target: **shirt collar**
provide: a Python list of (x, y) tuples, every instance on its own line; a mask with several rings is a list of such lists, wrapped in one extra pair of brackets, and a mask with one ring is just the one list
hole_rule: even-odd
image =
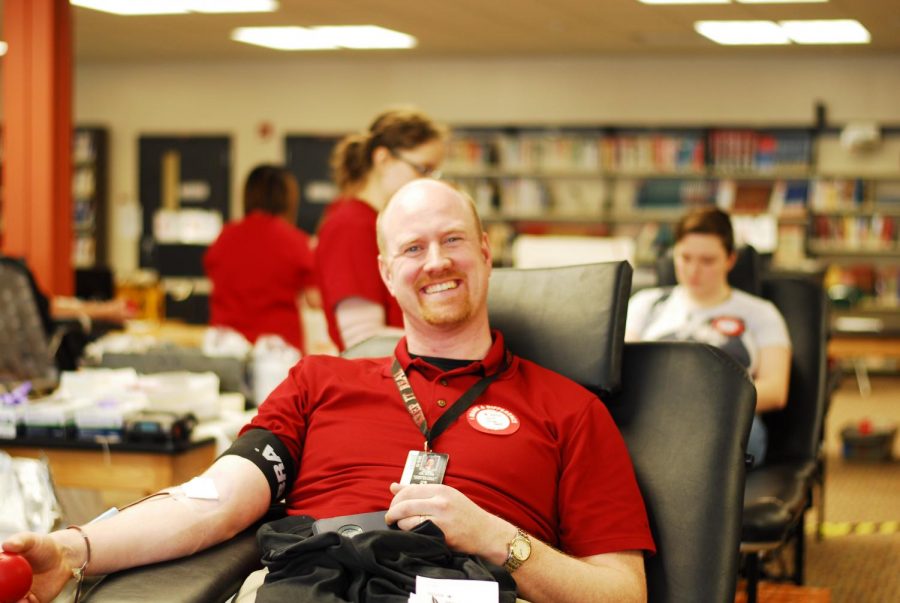
[[(503, 336), (499, 330), (491, 330), (492, 343), (485, 358), (446, 373), (455, 375), (475, 373), (489, 375), (498, 372), (504, 365), (504, 357), (507, 352)], [(420, 358), (413, 359), (409, 354), (405, 335), (398, 343), (395, 349), (395, 355), (404, 371), (408, 373), (410, 368), (414, 368), (428, 378), (433, 378), (445, 373), (436, 367), (429, 364)], [(508, 363), (511, 367), (515, 359), (511, 353)]]

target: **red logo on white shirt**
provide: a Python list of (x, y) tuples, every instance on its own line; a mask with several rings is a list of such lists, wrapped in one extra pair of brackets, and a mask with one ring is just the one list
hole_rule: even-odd
[(739, 337), (745, 332), (745, 324), (743, 320), (737, 317), (724, 316), (722, 317), (717, 317), (711, 321), (711, 326), (716, 330), (729, 337)]
[(467, 413), (467, 419), (470, 425), (475, 429), (482, 432), (498, 435), (508, 435), (516, 432), (520, 426), (520, 421), (513, 413), (501, 407), (490, 405), (476, 405), (469, 409)]

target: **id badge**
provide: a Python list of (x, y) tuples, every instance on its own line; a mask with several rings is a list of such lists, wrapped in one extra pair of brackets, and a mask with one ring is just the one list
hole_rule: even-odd
[(442, 484), (449, 458), (449, 454), (411, 450), (408, 455), (400, 482), (402, 484)]

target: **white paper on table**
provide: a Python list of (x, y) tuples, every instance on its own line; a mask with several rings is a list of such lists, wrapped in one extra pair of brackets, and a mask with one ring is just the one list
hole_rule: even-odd
[(499, 603), (499, 590), (498, 583), (490, 581), (436, 579), (420, 576), (416, 577), (416, 592), (410, 595), (409, 603)]

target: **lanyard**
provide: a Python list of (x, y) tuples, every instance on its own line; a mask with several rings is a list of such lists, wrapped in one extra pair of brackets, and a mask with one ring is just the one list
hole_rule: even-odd
[(427, 452), (432, 450), (432, 443), (440, 435), (461, 415), (473, 405), (475, 401), (484, 391), (508, 367), (508, 354), (505, 352), (503, 366), (496, 373), (483, 377), (459, 397), (438, 419), (430, 429), (421, 406), (412, 389), (406, 374), (400, 364), (399, 360), (395, 357), (392, 366), (391, 371), (402, 400), (413, 421), (425, 438), (424, 449)]

